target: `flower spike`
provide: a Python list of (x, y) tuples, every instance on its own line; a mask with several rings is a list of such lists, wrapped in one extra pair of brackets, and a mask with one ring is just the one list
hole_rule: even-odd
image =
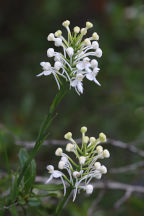
[(58, 167), (61, 171), (57, 170), (56, 171), (52, 165), (47, 166), (47, 169), (50, 174), (50, 176), (46, 182), (46, 184), (47, 184), (55, 178), (60, 178), (64, 187), (64, 196), (66, 192), (66, 185), (70, 185), (71, 188), (73, 188), (73, 201), (75, 201), (77, 194), (78, 191), (83, 190), (89, 195), (93, 193), (93, 186), (90, 182), (94, 179), (100, 180), (102, 176), (102, 175), (107, 173), (107, 168), (98, 161), (99, 160), (110, 157), (110, 154), (108, 150), (103, 148), (100, 144), (106, 141), (106, 136), (103, 132), (99, 134), (99, 138), (91, 137), (86, 136), (85, 134), (87, 131), (87, 127), (83, 126), (85, 127), (81, 127), (82, 139), (82, 144), (80, 148), (72, 137), (72, 133), (70, 132), (66, 133), (64, 137), (65, 137), (66, 140), (69, 140), (69, 142), (66, 146), (66, 150), (67, 152), (71, 152), (76, 158), (76, 162), (68, 155), (67, 154), (63, 152), (62, 148), (57, 148), (55, 152), (56, 156), (60, 157), (59, 164), (58, 162)]
[(46, 76), (53, 75), (59, 90), (64, 79), (69, 83), (70, 87), (74, 88), (79, 95), (83, 93), (83, 81), (86, 79), (95, 83), (100, 86), (100, 84), (96, 78), (98, 74), (100, 69), (98, 67), (98, 62), (95, 58), (101, 58), (102, 54), (102, 50), (100, 49), (98, 41), (99, 40), (99, 36), (95, 31), (91, 37), (85, 37), (89, 29), (93, 27), (93, 24), (87, 20), (85, 28), (81, 28), (77, 26), (74, 27), (73, 32), (71, 32), (70, 27), (70, 22), (71, 21), (67, 20), (62, 23), (63, 28), (64, 26), (68, 33), (68, 37), (66, 40), (63, 36), (61, 30), (58, 30), (54, 33), (50, 33), (46, 39), (50, 42), (54, 42), (55, 47), (61, 47), (63, 51), (59, 52), (55, 51), (53, 48), (49, 48), (47, 51), (48, 58), (54, 58), (54, 67), (48, 62), (41, 62), (43, 72), (37, 75), (38, 77), (42, 76)]

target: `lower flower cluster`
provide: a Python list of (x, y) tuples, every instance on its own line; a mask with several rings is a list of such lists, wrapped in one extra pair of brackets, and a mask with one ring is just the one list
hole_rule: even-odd
[[(93, 190), (93, 185), (91, 184), (90, 183), (92, 179), (101, 179), (102, 175), (107, 173), (107, 168), (99, 162), (98, 161), (98, 160), (111, 157), (110, 156), (110, 154), (108, 150), (103, 148), (100, 144), (101, 143), (106, 142), (106, 137), (104, 133), (100, 133), (98, 138), (85, 136), (86, 131), (87, 133), (87, 128), (82, 126), (81, 130), (82, 136), (82, 142), (81, 147), (78, 145), (72, 137), (72, 132), (68, 132), (64, 137), (70, 142), (66, 145), (66, 151), (73, 154), (75, 154), (71, 157), (67, 154), (63, 152), (62, 148), (58, 148), (55, 153), (56, 155), (60, 157), (60, 162), (59, 160), (58, 166), (59, 170), (55, 170), (53, 165), (47, 165), (47, 169), (50, 174), (49, 178), (46, 182), (46, 184), (50, 182), (53, 178), (60, 178), (63, 184), (64, 188), (64, 196), (66, 193), (66, 181), (73, 189), (73, 201), (75, 201), (78, 190), (79, 191), (82, 189), (86, 191), (87, 194), (92, 194)], [(73, 157), (74, 155), (75, 159), (74, 161)]]

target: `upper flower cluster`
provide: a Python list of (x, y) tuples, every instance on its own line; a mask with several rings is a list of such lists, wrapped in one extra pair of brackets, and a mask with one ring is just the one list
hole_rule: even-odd
[[(74, 153), (76, 160), (74, 161), (70, 156), (63, 152), (62, 148), (58, 148), (55, 153), (56, 155), (61, 157), (59, 162), (58, 164), (58, 168), (62, 171), (56, 170), (55, 170), (53, 166), (48, 164), (47, 169), (51, 175), (50, 176), (46, 183), (48, 183), (54, 178), (61, 178), (62, 182), (64, 186), (64, 196), (66, 192), (66, 187), (65, 180), (73, 189), (73, 201), (75, 200), (77, 193), (77, 191), (81, 189), (85, 190), (87, 194), (91, 194), (93, 191), (93, 185), (89, 183), (93, 178), (100, 179), (101, 179), (102, 175), (107, 173), (107, 168), (99, 162), (97, 160), (106, 158), (110, 158), (110, 154), (108, 150), (103, 148), (100, 144), (101, 143), (106, 142), (106, 138), (105, 134), (101, 133), (99, 134), (99, 138), (91, 137), (86, 136), (85, 134), (87, 130), (86, 126), (81, 128), (82, 138), (82, 143), (81, 147), (79, 146), (78, 145), (72, 137), (72, 132), (68, 132), (64, 137), (70, 142), (66, 145), (66, 151)], [(67, 175), (66, 172), (63, 170), (67, 170)]]
[(60, 77), (65, 79), (70, 82), (70, 87), (74, 87), (77, 93), (79, 94), (83, 93), (83, 79), (86, 78), (91, 81), (93, 81), (97, 84), (100, 85), (96, 78), (97, 75), (100, 69), (98, 67), (98, 62), (95, 58), (91, 59), (88, 57), (96, 57), (100, 58), (102, 55), (102, 51), (99, 47), (99, 42), (98, 44), (99, 36), (95, 31), (92, 36), (84, 39), (87, 33), (87, 30), (93, 27), (93, 24), (90, 22), (86, 22), (86, 27), (80, 29), (78, 26), (74, 27), (73, 32), (71, 32), (69, 26), (71, 21), (67, 20), (62, 23), (62, 24), (66, 29), (68, 33), (68, 39), (66, 40), (62, 35), (62, 31), (58, 29), (55, 33), (51, 33), (47, 36), (48, 41), (53, 41), (56, 47), (62, 47), (63, 52), (58, 52), (51, 48), (47, 49), (47, 56), (50, 58), (54, 57), (54, 66), (51, 65), (50, 62), (41, 62), (40, 65), (42, 66), (43, 72), (37, 75), (38, 76), (44, 75), (47, 76), (53, 74), (56, 81), (59, 89), (60, 89), (60, 82), (61, 84)]

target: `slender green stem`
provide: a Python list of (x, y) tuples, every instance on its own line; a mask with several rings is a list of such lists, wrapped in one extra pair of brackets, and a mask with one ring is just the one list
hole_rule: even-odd
[(67, 190), (66, 194), (63, 199), (62, 199), (58, 205), (54, 214), (54, 216), (60, 216), (62, 210), (64, 206), (68, 200), (68, 198), (69, 198), (73, 188), (71, 187), (70, 186)]
[(52, 122), (54, 118), (53, 114), (57, 106), (60, 102), (67, 92), (66, 86), (65, 88), (63, 85), (55, 97), (50, 106), (49, 111), (46, 117), (43, 122), (38, 135), (35, 145), (28, 159), (25, 163), (23, 168), (20, 173), (18, 177), (16, 185), (14, 189), (14, 194), (13, 192), (12, 200), (14, 200), (16, 199), (18, 190), (17, 190), (23, 178), (28, 167), (32, 160), (35, 156), (36, 154), (39, 150), (41, 146), (45, 140), (46, 136), (45, 135)]

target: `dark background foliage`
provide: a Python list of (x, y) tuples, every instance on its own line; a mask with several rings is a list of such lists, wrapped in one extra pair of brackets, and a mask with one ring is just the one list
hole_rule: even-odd
[[(1, 2), (0, 13), (0, 24), (1, 28), (0, 39), (0, 101), (0, 123), (6, 127), (21, 140), (35, 140), (42, 120), (46, 114), (50, 103), (57, 91), (57, 87), (55, 81), (51, 77), (37, 78), (36, 74), (40, 73), (41, 69), (39, 63), (47, 60), (46, 52), (47, 48), (52, 47), (52, 43), (47, 41), (46, 37), (50, 32), (54, 32), (58, 29), (62, 29), (61, 22), (68, 18), (71, 22), (71, 29), (76, 25), (84, 27), (87, 20), (93, 22), (95, 31), (100, 35), (100, 46), (103, 51), (103, 57), (99, 60), (100, 68), (100, 72), (98, 78), (102, 86), (101, 87), (89, 82), (84, 82), (84, 95), (78, 96), (73, 89), (68, 94), (58, 108), (58, 115), (50, 129), (50, 138), (63, 139), (63, 134), (67, 131), (72, 131), (75, 138), (79, 137), (79, 128), (85, 124), (88, 128), (88, 135), (95, 136), (102, 131), (109, 137), (123, 141), (136, 143), (137, 147), (144, 148), (142, 140), (144, 140), (144, 99), (143, 95), (144, 89), (144, 54), (144, 8), (143, 1), (131, 0), (88, 0), (75, 0), (71, 1), (65, 0), (27, 0), (23, 1), (13, 0), (6, 0)], [(116, 191), (110, 191), (105, 194), (104, 198), (99, 205), (95, 214), (97, 216), (121, 215), (142, 216), (144, 209), (143, 205), (144, 197), (133, 195), (118, 211), (112, 211), (112, 207), (115, 200), (121, 196), (121, 193)], [(112, 152), (111, 159), (107, 162), (109, 167), (115, 167), (138, 161), (137, 156), (121, 151), (109, 148)], [(97, 196), (97, 191), (90, 199), (80, 197), (76, 203), (70, 203), (67, 212), (72, 212), (68, 215), (87, 215), (87, 211), (90, 206), (93, 199)], [(48, 148), (42, 147), (36, 159), (37, 163), (37, 174), (44, 174), (45, 170), (45, 165), (51, 162), (54, 158), (54, 146)], [(7, 146), (11, 169), (17, 170), (18, 165), (18, 147), (15, 147), (12, 137), (5, 132), (5, 145)], [(121, 180), (128, 183), (136, 183), (143, 184), (143, 168), (132, 176), (128, 175), (112, 176), (112, 180)], [(3, 149), (0, 145), (0, 169), (5, 171), (6, 167), (4, 162)], [(44, 213), (40, 214), (36, 210), (32, 208), (27, 215), (32, 215), (34, 211), (38, 215), (45, 215)], [(3, 191), (3, 187), (5, 183), (0, 183), (0, 190)], [(64, 35), (67, 35), (63, 28)]]

